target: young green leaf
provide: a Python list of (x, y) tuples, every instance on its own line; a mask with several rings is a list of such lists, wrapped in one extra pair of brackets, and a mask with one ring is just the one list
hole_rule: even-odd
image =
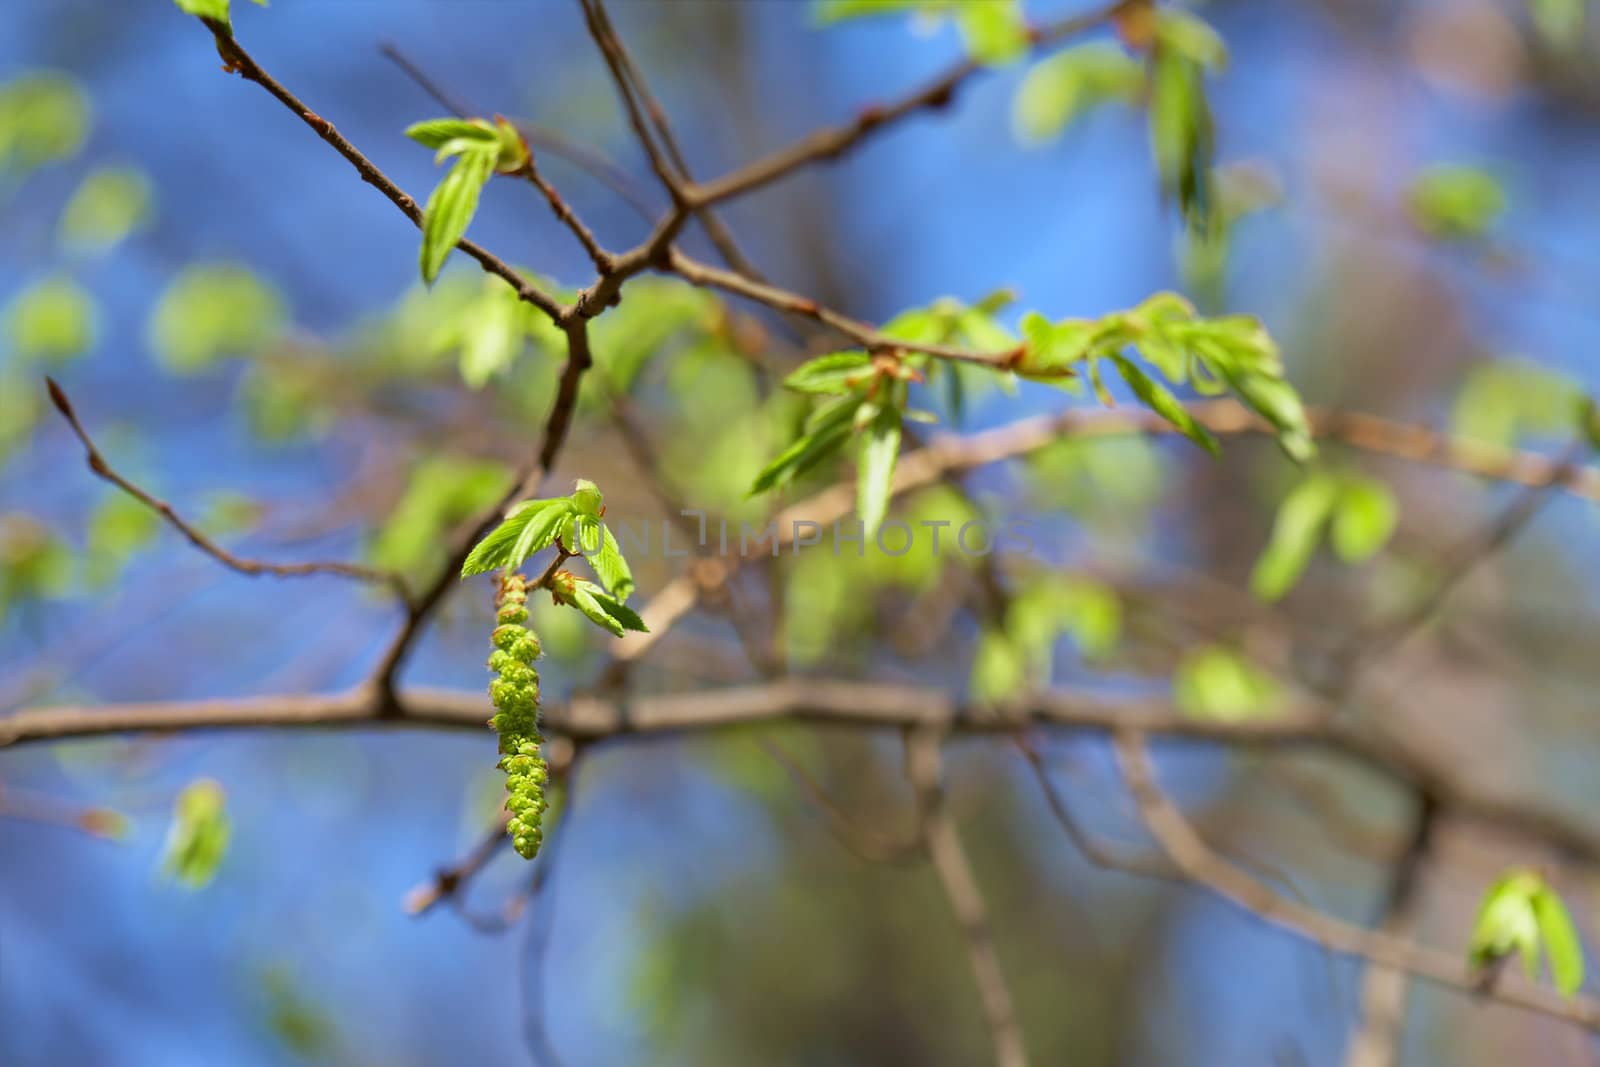
[(894, 407), (886, 407), (877, 415), (863, 436), (859, 456), (857, 507), (867, 537), (875, 535), (886, 513), (891, 493), (893, 476), (902, 436), (901, 411)]
[(1581, 941), (1566, 906), (1552, 887), (1544, 883), (1532, 896), (1531, 902), (1539, 934), (1555, 985), (1563, 995), (1573, 996), (1583, 984), (1585, 968)]
[(1107, 101), (1135, 101), (1143, 89), (1144, 73), (1139, 63), (1115, 45), (1103, 42), (1093, 42), (1064, 50), (1034, 65), (1022, 82), (1013, 100), (1012, 123), (1016, 138), (1026, 145), (1038, 145), (1055, 138), (1082, 114)]
[(626, 601), (634, 589), (634, 580), (627, 562), (621, 552), (617, 540), (608, 527), (601, 526), (601, 542), (598, 548), (587, 555), (590, 564), (601, 583), (618, 601)]
[(557, 598), (575, 607), (593, 622), (617, 637), (623, 637), (628, 630), (646, 632), (647, 628), (638, 614), (601, 590), (592, 583), (581, 579), (571, 579), (569, 591), (558, 584), (555, 588)]
[(1482, 899), (1469, 945), (1469, 961), (1477, 968), (1489, 967), (1515, 952), (1521, 956), (1524, 968), (1529, 977), (1536, 976), (1540, 938), (1540, 923), (1533, 902), (1543, 886), (1543, 879), (1537, 872), (1515, 868), (1492, 884)]
[(990, 65), (1002, 65), (1020, 58), (1028, 49), (1028, 31), (1019, 0), (987, 0), (979, 3), (968, 2), (957, 6), (956, 15), (962, 36), (972, 57), (979, 62)]
[(415, 123), (405, 130), (405, 136), (432, 150), (438, 151), (454, 141), (496, 143), (499, 137), (492, 125), (480, 119), (438, 118)]
[(512, 510), (504, 521), (481, 540), (464, 561), (461, 571), (462, 578), (503, 568), (519, 566), (528, 556), (553, 542), (559, 525), (571, 514), (571, 502), (565, 498), (525, 501)]
[(639, 614), (619, 601), (616, 597), (594, 590), (591, 595), (596, 603), (614, 620), (621, 625), (624, 630), (638, 632), (648, 632), (648, 628)]
[(857, 381), (866, 378), (871, 373), (871, 359), (865, 352), (847, 351), (821, 356), (808, 361), (789, 374), (784, 380), (785, 387), (798, 392), (812, 394), (844, 394)]
[(58, 227), (58, 236), (63, 245), (76, 250), (102, 252), (117, 244), (148, 221), (152, 211), (153, 196), (149, 180), (140, 170), (123, 167), (98, 169), (84, 179), (64, 208)]
[(1339, 482), (1323, 474), (1315, 473), (1299, 483), (1285, 498), (1279, 508), (1269, 543), (1257, 561), (1251, 577), (1251, 590), (1261, 600), (1274, 601), (1285, 595), (1299, 579), (1319, 544), (1339, 497)]
[(1394, 495), (1387, 485), (1374, 479), (1350, 477), (1342, 480), (1334, 513), (1330, 540), (1335, 553), (1347, 564), (1367, 561), (1388, 543), (1398, 522), (1398, 505)]
[[(174, 0), (176, 6), (186, 13), (200, 17), (215, 20), (231, 31), (230, 0)], [(252, 0), (259, 6), (267, 6), (267, 0)]]
[(1214, 435), (1198, 423), (1173, 393), (1127, 358), (1114, 354), (1113, 359), (1121, 375), (1140, 401), (1171, 423), (1184, 435), (1215, 456), (1220, 450)]
[(218, 783), (208, 778), (190, 783), (180, 794), (174, 808), (174, 819), (167, 837), (163, 862), (165, 873), (189, 889), (201, 889), (212, 881), (226, 853), (231, 836), (231, 823), (226, 811), (224, 791)]
[(473, 142), (458, 155), (458, 159), (430, 196), (424, 210), (420, 256), (421, 275), (425, 283), (432, 284), (451, 252), (464, 235), (476, 211), (481, 190), (493, 173), (499, 153), (498, 142)]
[(862, 397), (853, 393), (836, 399), (818, 410), (807, 421), (807, 432), (790, 445), (759, 472), (748, 494), (752, 497), (787, 483), (838, 452), (849, 436), (852, 424), (862, 403)]
[(1499, 181), (1487, 171), (1467, 166), (1437, 166), (1424, 171), (1412, 185), (1407, 195), (1408, 208), (1413, 222), (1425, 235), (1441, 241), (1470, 241), (1484, 238), (1506, 209), (1506, 195)]
[(1224, 721), (1243, 721), (1260, 718), (1271, 713), (1280, 698), (1280, 691), (1273, 679), (1240, 653), (1221, 646), (1207, 646), (1192, 651), (1180, 662), (1173, 681), (1176, 703), (1186, 713), (1195, 717)]

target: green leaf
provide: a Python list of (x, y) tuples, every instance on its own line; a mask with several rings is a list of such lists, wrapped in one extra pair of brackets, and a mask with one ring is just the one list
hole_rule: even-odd
[(808, 432), (791, 444), (758, 473), (747, 496), (754, 496), (786, 484), (824, 460), (837, 453), (849, 437), (851, 425), (862, 402), (860, 395), (850, 394), (829, 403), (814, 413), (807, 423)]
[(614, 597), (591, 588), (591, 595), (594, 601), (615, 621), (625, 630), (637, 632), (649, 632), (641, 616)]
[(1166, 7), (1159, 10), (1156, 31), (1159, 44), (1206, 70), (1219, 70), (1226, 66), (1228, 57), (1226, 45), (1221, 37), (1210, 25), (1193, 13), (1176, 7)]
[(81, 149), (89, 131), (90, 111), (87, 96), (76, 81), (64, 73), (41, 71), (21, 75), (0, 85), (0, 173), (24, 177), (40, 166), (72, 157)]
[(1280, 699), (1280, 690), (1275, 681), (1237, 651), (1220, 646), (1206, 646), (1189, 653), (1180, 663), (1174, 676), (1174, 695), (1179, 708), (1191, 716), (1220, 721), (1244, 721), (1261, 718), (1271, 713)]
[(634, 581), (630, 568), (620, 550), (617, 540), (608, 527), (601, 526), (602, 539), (598, 548), (587, 557), (600, 583), (620, 601), (626, 601), (634, 589)]
[(603, 497), (597, 485), (592, 481), (585, 479), (578, 479), (575, 483), (575, 488), (571, 498), (575, 511), (581, 515), (598, 518), (603, 512)]
[(1212, 185), (1214, 146), (1214, 127), (1204, 88), (1202, 66), (1171, 47), (1158, 47), (1152, 56), (1150, 72), (1151, 84), (1148, 103), (1151, 143), (1164, 196), (1177, 200), (1184, 218), (1193, 228), (1209, 232), (1214, 224), (1212, 213), (1215, 207)]
[(279, 292), (248, 268), (228, 263), (196, 264), (184, 269), (164, 291), (149, 321), (149, 342), (161, 364), (178, 375), (202, 372), (226, 356), (256, 356), (279, 336), (287, 314)]
[(1218, 455), (1220, 450), (1217, 441), (1209, 431), (1198, 423), (1173, 393), (1158, 381), (1152, 378), (1126, 357), (1117, 355), (1113, 358), (1121, 376), (1141, 402), (1171, 423), (1184, 435), (1214, 455)]
[(455, 163), (430, 196), (424, 210), (420, 256), (421, 275), (425, 283), (430, 284), (436, 279), (450, 253), (464, 236), (476, 211), (481, 191), (493, 173), (499, 153), (498, 144), (474, 142), (461, 152)]
[(630, 629), (644, 631), (644, 624), (638, 615), (602, 592), (591, 583), (581, 580), (574, 580), (572, 592), (560, 598), (576, 607), (593, 622), (620, 638)]
[(870, 376), (872, 369), (871, 359), (865, 352), (847, 351), (821, 356), (807, 361), (788, 375), (782, 383), (789, 389), (806, 394), (844, 394), (855, 382)]
[(1269, 542), (1256, 564), (1251, 577), (1251, 589), (1256, 596), (1267, 601), (1277, 600), (1287, 593), (1300, 578), (1316, 549), (1339, 497), (1338, 481), (1320, 473), (1314, 473), (1296, 485), (1280, 505)]
[(892, 487), (893, 476), (902, 436), (901, 414), (898, 408), (889, 407), (880, 412), (866, 432), (861, 443), (859, 459), (857, 505), (866, 536), (874, 536), (886, 514)]
[(1488, 967), (1514, 952), (1521, 955), (1524, 967), (1530, 977), (1536, 976), (1540, 938), (1540, 925), (1533, 901), (1545, 884), (1537, 872), (1524, 869), (1513, 869), (1490, 886), (1481, 901), (1469, 945), (1469, 960), (1476, 967)]
[(1586, 0), (1528, 0), (1528, 5), (1536, 30), (1546, 43), (1559, 50), (1575, 49), (1582, 41), (1586, 15)]
[(1567, 908), (1554, 889), (1546, 884), (1533, 894), (1531, 901), (1540, 937), (1556, 987), (1563, 995), (1573, 996), (1583, 984), (1585, 966), (1581, 941)]
[(1019, 0), (985, 0), (960, 4), (956, 10), (956, 18), (968, 50), (974, 59), (986, 65), (1005, 65), (1026, 54), (1029, 43), (1027, 27)]
[(1027, 145), (1038, 145), (1057, 137), (1082, 115), (1101, 104), (1114, 101), (1134, 102), (1145, 87), (1143, 66), (1117, 46), (1104, 42), (1093, 42), (1065, 50), (1034, 65), (1019, 87), (1012, 103), (1012, 125), (1017, 139)]
[(557, 526), (572, 513), (571, 501), (565, 498), (526, 501), (513, 508), (504, 521), (488, 534), (475, 546), (462, 565), (461, 574), (462, 578), (499, 569), (517, 567), (533, 553), (553, 543)]
[(117, 572), (132, 555), (152, 542), (157, 536), (161, 523), (159, 515), (144, 503), (118, 490), (108, 496), (90, 517), (87, 534), (87, 568), (91, 585), (102, 585), (114, 578)]
[(979, 639), (969, 681), (974, 699), (982, 703), (1001, 703), (1020, 695), (1027, 683), (1027, 669), (1024, 657), (1003, 632), (996, 630), (986, 630)]
[(500, 464), (484, 461), (468, 461), (443, 453), (424, 458), (410, 473), (404, 493), (372, 538), (366, 555), (375, 565), (417, 577), (430, 576), (441, 563), (449, 532), (470, 517), (477, 516), (507, 492), (512, 483), (510, 471)]
[(405, 129), (405, 136), (430, 149), (437, 151), (456, 141), (468, 142), (497, 143), (499, 135), (491, 124), (481, 119), (437, 118), (416, 123)]
[(1073, 365), (1089, 357), (1101, 335), (1101, 323), (1092, 320), (1070, 319), (1054, 324), (1036, 312), (1029, 312), (1020, 322), (1025, 348), (1015, 368), (1017, 374), (1030, 379), (1045, 380), (1064, 378), (1076, 374)]
[(1407, 194), (1408, 207), (1413, 223), (1427, 236), (1444, 241), (1470, 241), (1483, 238), (1506, 209), (1506, 195), (1499, 181), (1486, 170), (1465, 166), (1436, 166), (1425, 171), (1415, 180)]
[(1335, 553), (1347, 564), (1367, 561), (1386, 545), (1393, 534), (1398, 521), (1398, 502), (1389, 487), (1381, 481), (1365, 478), (1347, 478), (1342, 480), (1334, 513), (1330, 540)]
[(1502, 447), (1513, 447), (1525, 437), (1566, 438), (1583, 431), (1581, 417), (1586, 397), (1574, 379), (1527, 360), (1509, 359), (1479, 364), (1470, 371), (1456, 399), (1452, 415), (1453, 430), (1458, 435)]
[(209, 779), (200, 779), (187, 786), (178, 797), (174, 810), (174, 820), (169, 831), (165, 848), (163, 866), (168, 875), (189, 889), (202, 889), (213, 880), (227, 851), (233, 829), (225, 807), (225, 794), (219, 783)]
[(58, 227), (58, 237), (62, 244), (72, 248), (98, 252), (111, 248), (150, 220), (152, 212), (153, 197), (149, 181), (141, 171), (131, 168), (104, 168), (95, 171), (85, 178), (66, 205)]
[(94, 299), (83, 289), (67, 277), (52, 277), (36, 283), (21, 292), (9, 303), (0, 319), (8, 346), (16, 359), (58, 365), (81, 355), (94, 347), (98, 331), (98, 315)]
[(175, 4), (181, 11), (194, 16), (213, 19), (226, 25), (230, 24), (230, 0), (174, 0)]

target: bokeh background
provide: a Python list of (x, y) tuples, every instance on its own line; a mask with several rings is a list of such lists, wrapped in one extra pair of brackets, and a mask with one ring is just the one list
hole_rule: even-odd
[[(498, 800), (489, 738), (460, 733), (236, 733), (36, 746), (1, 753), (0, 1065), (409, 1064), (523, 1062), (530, 1004), (544, 1002), (549, 1040), (571, 1064), (966, 1064), (989, 1056), (959, 935), (929, 871), (864, 864), (838, 846), (780, 769), (743, 735), (616, 744), (587, 754), (552, 885), (529, 926), (487, 937), (447, 910), (412, 919), (404, 895), (480, 838)], [(29, 159), (0, 104), (0, 527), (0, 707), (336, 690), (365, 678), (397, 623), (390, 603), (339, 581), (243, 579), (150, 526), (84, 469), (76, 443), (44, 402), (42, 374), (57, 375), (113, 462), (247, 553), (277, 559), (368, 557), (424, 575), (446, 533), (495, 492), (539, 425), (557, 362), (535, 345), (484, 391), (464, 387), (436, 321), (480, 291), (477, 273), (458, 262), (431, 298), (416, 287), (416, 231), (267, 94), (223, 73), (207, 33), (166, 1), (12, 0), (0, 7), (0, 94), (47, 71), (73, 88), (49, 159)], [(1160, 201), (1138, 108), (1100, 107), (1045, 145), (1020, 144), (1011, 109), (1026, 63), (975, 78), (949, 110), (904, 122), (838, 163), (809, 170), (726, 211), (753, 257), (789, 286), (874, 322), (947, 293), (969, 301), (1002, 286), (1053, 317), (1100, 314), (1173, 286), (1266, 319), (1308, 399), (1548, 447), (1566, 432), (1518, 389), (1597, 389), (1600, 106), (1593, 33), (1562, 51), (1510, 0), (1238, 2), (1203, 7), (1233, 53), (1212, 91), (1220, 153), (1270, 193), (1237, 227), (1220, 277), (1186, 276), (1175, 213)], [(1338, 1064), (1354, 1013), (1360, 972), (1198, 893), (1097, 870), (1072, 852), (1010, 750), (960, 741), (951, 752), (955, 799), (1038, 1064)], [(1267, 443), (1234, 443), (1217, 466), (1180, 441), (1072, 450), (971, 481), (987, 508), (1044, 522), (1044, 557), (1117, 588), (1125, 617), (1121, 650), (1092, 665), (1063, 637), (1055, 677), (1161, 689), (1186, 650), (1213, 639), (1279, 648), (1290, 633), (1330, 634), (1420, 589), (1448, 550), (1507, 497), (1468, 478), (1365, 461), (1404, 501), (1395, 543), (1360, 572), (1322, 561), (1285, 605), (1264, 613), (1242, 591), (1292, 471)], [(574, 3), (495, 0), (282, 0), (234, 12), (239, 37), (264, 65), (419, 197), (438, 173), (401, 130), (440, 109), (379, 50), (389, 41), (477, 111), (524, 118), (606, 154), (648, 190), (647, 174)], [(1416, 729), (1488, 787), (1533, 794), (1580, 819), (1594, 807), (1593, 508), (1563, 500), (1458, 593), (1448, 618), (1388, 667)], [(962, 50), (956, 30), (889, 16), (822, 29), (800, 0), (617, 0), (612, 14), (673, 115), (698, 174), (706, 177), (939, 73)], [(1406, 799), (1330, 760), (1162, 748), (1164, 775), (1215, 840), (1320, 906), (1367, 922), (1406, 825)], [(839, 608), (828, 576), (784, 564), (801, 658), (827, 672), (965, 687), (977, 628), (959, 613), (910, 650), (893, 639), (943, 603), (929, 591), (894, 592), (865, 614)], [(1577, 1061), (1595, 1050), (1560, 1027), (1423, 991), (1405, 1035), (1409, 1062)], [(717, 404), (695, 410), (661, 358), (638, 394), (687, 495), (731, 508), (768, 442), (706, 437)], [(894, 738), (781, 735), (847, 808), (888, 827), (905, 817)], [(471, 232), (503, 256), (568, 286), (589, 280), (583, 253), (524, 187), (495, 183)], [(160, 873), (173, 797), (198, 776), (226, 788), (234, 840), (213, 883), (191, 892)], [(1542, 858), (1466, 828), (1446, 838), (1421, 937), (1463, 946), (1475, 899), (1502, 862)], [(1442, 163), (1486, 168), (1507, 197), (1491, 231), (1470, 241), (1435, 241), (1406, 205), (1417, 176)], [(644, 692), (748, 678), (727, 624), (707, 615), (664, 644), (633, 681)], [(456, 596), (406, 671), (406, 682), (478, 689), (488, 593)], [(1051, 743), (1062, 785), (1097, 832), (1136, 842), (1136, 820), (1098, 742)], [(592, 403), (561, 468), (602, 482), (614, 515), (652, 517), (652, 499)], [(644, 233), (629, 207), (582, 172), (551, 158), (544, 169), (615, 247)], [(548, 619), (547, 693), (564, 695), (604, 668), (604, 639)], [(965, 429), (1083, 401), (1033, 387), (974, 396)], [(128, 819), (116, 841), (20, 815), (112, 807)], [(491, 913), (527, 876), (508, 854), (472, 886), (471, 907)], [(61, 220), (83, 181), (109, 167), (111, 223)], [(754, 389), (696, 340), (671, 350), (705, 364), (718, 398)], [(1563, 880), (1585, 931), (1595, 915), (1584, 877)], [(129, 236), (101, 248), (125, 204), (145, 203)], [(647, 596), (676, 564), (635, 560)], [(1525, 359), (1520, 387), (1486, 368)], [(1029, 2), (1041, 19), (1073, 5)], [(634, 342), (638, 318), (604, 345)]]

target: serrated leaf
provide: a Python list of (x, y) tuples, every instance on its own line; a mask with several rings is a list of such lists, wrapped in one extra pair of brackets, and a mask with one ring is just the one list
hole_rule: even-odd
[(503, 568), (519, 566), (532, 553), (552, 543), (555, 529), (571, 512), (570, 501), (564, 498), (528, 501), (517, 506), (505, 520), (488, 534), (475, 546), (462, 565), (461, 574), (462, 578)]
[(901, 415), (899, 409), (890, 407), (880, 412), (864, 435), (859, 453), (857, 488), (857, 508), (867, 537), (874, 536), (886, 514), (892, 487), (893, 476), (902, 436)]
[(432, 284), (451, 252), (464, 235), (476, 211), (482, 189), (493, 173), (499, 150), (498, 142), (493, 141), (486, 143), (476, 143), (468, 150), (462, 152), (455, 163), (430, 196), (424, 210), (420, 256), (421, 275), (425, 283)]
[(1120, 374), (1141, 402), (1172, 424), (1184, 435), (1214, 455), (1219, 454), (1219, 446), (1213, 435), (1199, 424), (1173, 393), (1126, 357), (1118, 355), (1113, 357)]
[(829, 354), (809, 360), (789, 374), (784, 380), (784, 386), (798, 392), (810, 394), (842, 394), (849, 390), (854, 380), (862, 379), (870, 373), (871, 359), (865, 352), (849, 351)]
[(1359, 563), (1368, 560), (1386, 545), (1393, 534), (1398, 521), (1398, 504), (1394, 495), (1387, 485), (1377, 480), (1365, 478), (1347, 478), (1341, 486), (1333, 518), (1330, 541), (1337, 556), (1346, 563)]
[(634, 589), (634, 580), (627, 562), (623, 556), (617, 541), (608, 527), (601, 526), (601, 542), (598, 548), (587, 557), (602, 585), (620, 601), (626, 601)]
[(1285, 498), (1279, 508), (1269, 542), (1256, 564), (1251, 577), (1251, 591), (1260, 599), (1274, 601), (1286, 594), (1300, 578), (1320, 542), (1338, 497), (1339, 487), (1335, 480), (1321, 474), (1313, 474), (1298, 484)]
[(641, 616), (616, 598), (594, 590), (591, 594), (595, 602), (613, 619), (621, 625), (624, 630), (638, 632), (649, 632)]

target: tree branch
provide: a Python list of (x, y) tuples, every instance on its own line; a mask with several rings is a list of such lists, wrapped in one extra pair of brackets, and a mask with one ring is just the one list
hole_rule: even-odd
[[(1259, 919), (1291, 931), (1335, 954), (1365, 959), (1371, 963), (1407, 973), (1440, 986), (1475, 995), (1484, 995), (1480, 978), (1463, 953), (1451, 953), (1358, 926), (1283, 897), (1213, 851), (1157, 785), (1142, 731), (1124, 729), (1114, 732), (1116, 754), (1145, 826), (1187, 880), (1207, 889)], [(1600, 1000), (1585, 996), (1565, 998), (1552, 989), (1507, 973), (1496, 983), (1491, 999), (1600, 1032)]]
[(403, 605), (409, 603), (409, 592), (403, 576), (391, 571), (346, 562), (315, 562), (280, 564), (239, 557), (223, 548), (196, 527), (182, 518), (168, 502), (158, 499), (113, 469), (105, 459), (82, 424), (65, 392), (56, 381), (47, 377), (46, 382), (51, 400), (83, 446), (88, 467), (97, 476), (114, 485), (156, 512), (198, 549), (231, 570), (251, 576), (267, 574), (284, 577), (319, 575), (334, 575), (362, 582), (389, 585)]

